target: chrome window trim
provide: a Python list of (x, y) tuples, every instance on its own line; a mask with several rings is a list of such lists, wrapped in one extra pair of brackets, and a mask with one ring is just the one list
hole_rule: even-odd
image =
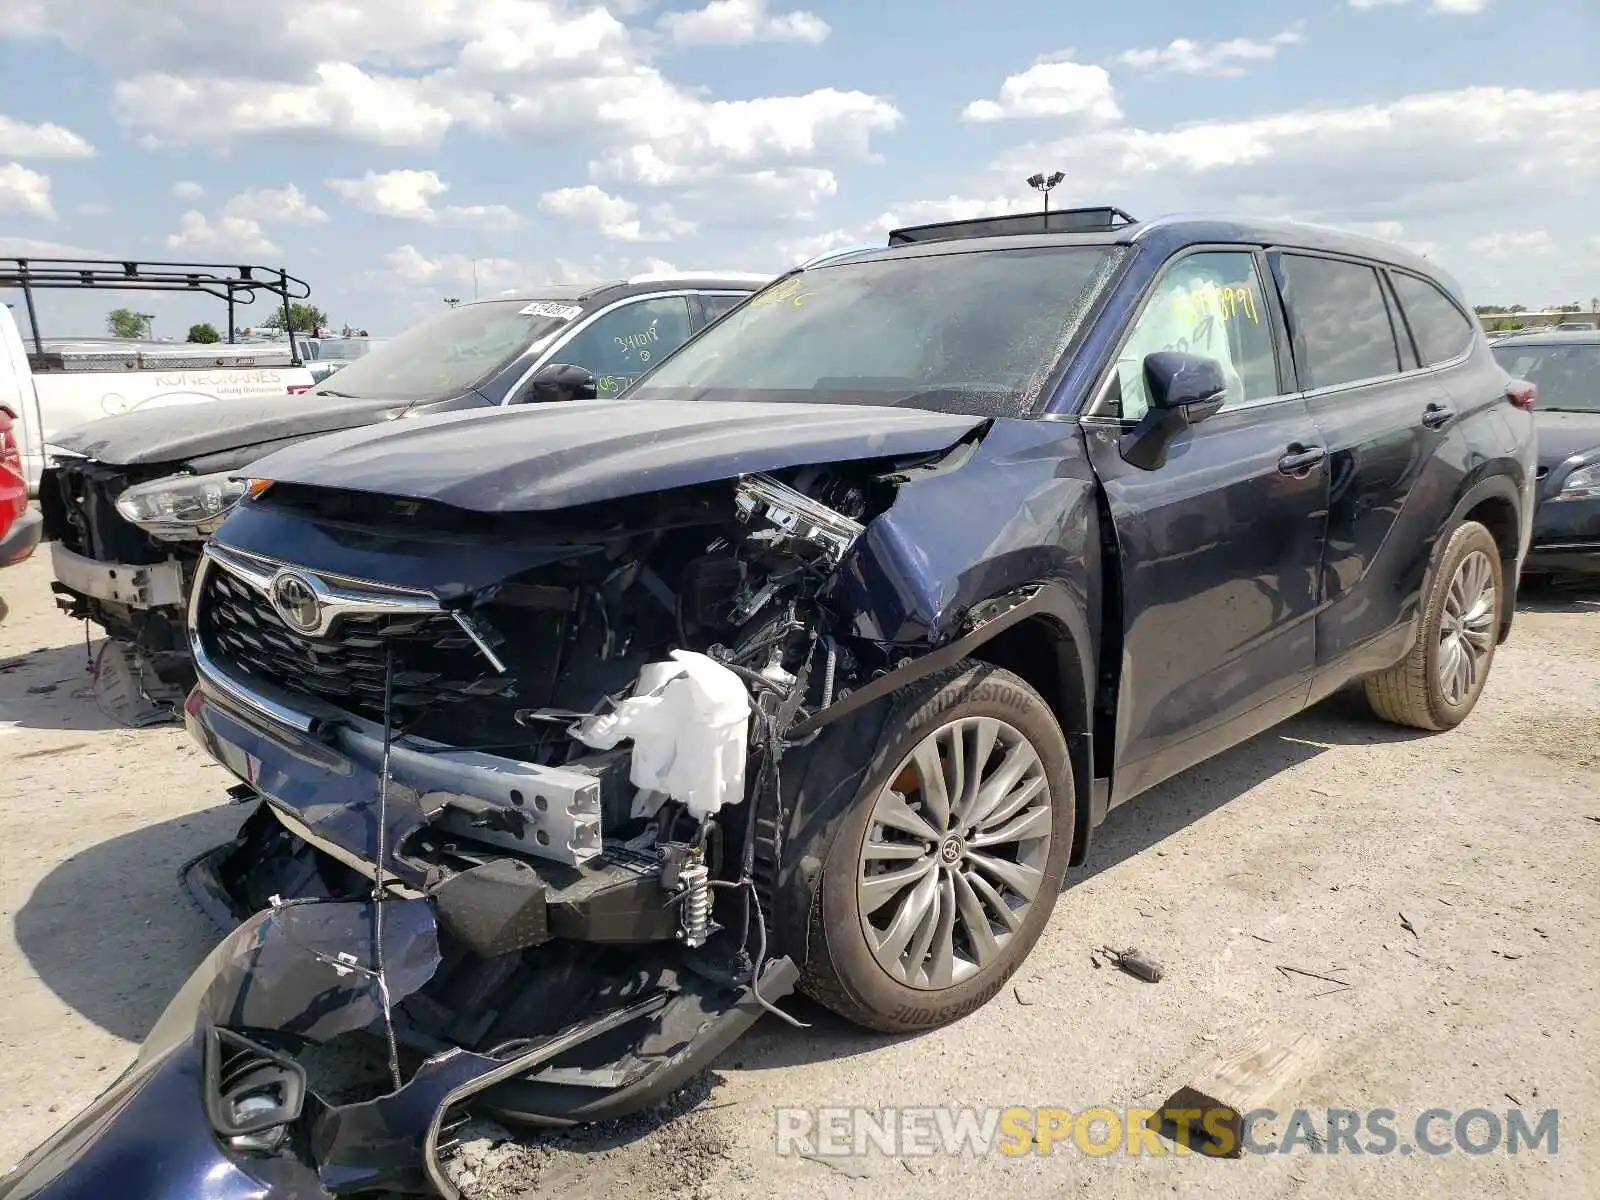
[[(1417, 367), (1305, 390), (1297, 394), (1308, 399), (1321, 398), (1335, 393), (1409, 379), (1459, 366), (1467, 361), (1477, 347), (1478, 339), (1474, 338), (1459, 356), (1432, 366), (1421, 364)], [(1384, 261), (1328, 251), (1315, 250), (1288, 245), (1274, 245), (1266, 248), (1268, 254), (1314, 258), (1336, 261), (1371, 268), (1381, 276), (1385, 272), (1399, 272), (1427, 282), (1454, 304), (1454, 300), (1435, 283), (1413, 270)], [(1407, 320), (1402, 307), (1391, 319)], [(1398, 351), (1399, 331), (1394, 330)], [(1285, 303), (1285, 316), (1289, 306)], [(1396, 292), (1395, 302), (1400, 303)]]
[[(498, 406), (509, 406), (538, 369), (555, 360), (556, 354), (593, 323), (614, 311), (629, 305), (656, 299), (682, 297), (687, 300), (708, 290), (703, 288), (687, 288), (678, 290), (650, 292), (623, 298), (607, 304), (558, 334), (557, 338), (529, 365), (511, 388), (507, 390)], [(720, 294), (738, 294), (735, 290)], [(692, 310), (688, 315), (692, 318)]]

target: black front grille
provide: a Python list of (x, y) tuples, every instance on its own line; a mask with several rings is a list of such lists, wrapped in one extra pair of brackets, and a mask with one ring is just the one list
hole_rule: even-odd
[(232, 665), (281, 688), (309, 693), (376, 722), (382, 722), (387, 655), (393, 654), (393, 715), (397, 726), (411, 726), (425, 716), (473, 701), (512, 694), (513, 677), (498, 675), (455, 620), (445, 613), (345, 616), (318, 638), (289, 629), (260, 592), (213, 563), (205, 577), (198, 618), (206, 652), (224, 669)]

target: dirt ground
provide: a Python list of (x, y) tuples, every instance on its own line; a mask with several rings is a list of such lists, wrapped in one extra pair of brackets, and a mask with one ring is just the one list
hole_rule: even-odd
[[(1015, 986), (967, 1020), (928, 1036), (894, 1039), (856, 1032), (799, 999), (787, 1003), (809, 1028), (764, 1021), (664, 1118), (509, 1145), (472, 1142), (462, 1163), (469, 1198), (594, 1196), (622, 1188), (657, 1197), (844, 1197), (1154, 1195), (1579, 1197), (1600, 1195), (1600, 641), (1600, 593), (1543, 592), (1527, 596), (1477, 712), (1459, 731), (1431, 737), (1379, 725), (1339, 698), (1171, 782), (1112, 815)], [(43, 556), (0, 574), (9, 611), (0, 632), (0, 1052), (0, 1164), (9, 1163), (87, 1102), (130, 1061), (134, 1047), (216, 935), (179, 895), (174, 874), (182, 861), (228, 836), (244, 814), (222, 796), (229, 780), (174, 727), (130, 731), (113, 726), (84, 695), (84, 630), (53, 612)], [(817, 1159), (778, 1156), (776, 1107), (980, 1105), (1155, 1107), (1217, 1049), (1255, 1020), (1313, 1033), (1324, 1048), (1278, 1109), (1395, 1109), (1402, 1142), (1425, 1109), (1559, 1110), (1559, 1150), (1475, 1155), (1296, 1153), (1214, 1161), (1197, 1155), (1091, 1156), (1065, 1142), (1048, 1155)], [(1164, 981), (1151, 985), (1091, 962), (1091, 948), (1136, 945), (1167, 965)]]

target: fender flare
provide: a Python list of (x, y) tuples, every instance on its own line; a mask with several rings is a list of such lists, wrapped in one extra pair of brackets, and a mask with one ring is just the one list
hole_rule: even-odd
[(1064, 585), (1051, 583), (1036, 585), (973, 605), (966, 616), (970, 631), (917, 658), (902, 660), (900, 666), (798, 723), (789, 732), (790, 738), (801, 739), (872, 703), (900, 691), (912, 683), (956, 663), (1004, 631), (1028, 619), (1044, 617), (1060, 626), (1076, 647), (1081, 678), (1069, 682), (1081, 689), (1080, 699), (1084, 713), (1092, 713), (1094, 655), (1088, 622), (1080, 604)]
[[(1082, 689), (1082, 703), (1090, 728), (1064, 732), (1075, 777), (1074, 863), (1082, 863), (1093, 823), (1094, 791), (1092, 776), (1092, 706), (1096, 661), (1088, 618), (1078, 597), (1063, 583), (1034, 584), (972, 606), (965, 615), (968, 632), (874, 680), (792, 727), (787, 737), (800, 740), (852, 716), (866, 718), (842, 724), (822, 755), (810, 754), (792, 770), (786, 758), (778, 779), (785, 817), (777, 831), (770, 819), (756, 814), (754, 824), (765, 861), (757, 871), (775, 904), (771, 915), (777, 951), (806, 961), (810, 911), (821, 870), (821, 856), (832, 843), (839, 823), (857, 797), (884, 728), (895, 710), (895, 698), (911, 685), (966, 658), (1006, 630), (1030, 619), (1044, 618), (1055, 623), (1077, 652), (1080, 679), (1066, 680), (1063, 685)], [(787, 848), (798, 843), (808, 848), (798, 855)]]
[[(1512, 479), (1503, 474), (1492, 474), (1480, 478), (1466, 488), (1458, 499), (1430, 554), (1424, 575), (1421, 596), (1424, 600), (1419, 613), (1431, 591), (1438, 566), (1439, 552), (1451, 533), (1466, 519), (1467, 514), (1485, 500), (1498, 499), (1506, 501), (1518, 515), (1517, 544), (1514, 559), (1508, 560), (1502, 556), (1502, 562), (1520, 562), (1526, 553), (1525, 539), (1527, 528), (1522, 497)], [(1514, 596), (1516, 580), (1512, 577), (1506, 589), (1508, 599), (1501, 614), (1499, 641), (1503, 642), (1509, 634), (1515, 609)]]

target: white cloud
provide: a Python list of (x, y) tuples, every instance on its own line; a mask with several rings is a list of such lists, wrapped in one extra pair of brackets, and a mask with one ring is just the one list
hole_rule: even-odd
[(650, 212), (657, 230), (648, 233), (643, 227), (638, 203), (608, 193), (594, 184), (550, 190), (540, 197), (539, 206), (542, 211), (591, 228), (607, 239), (619, 241), (658, 241), (693, 233), (694, 224), (678, 219), (668, 205), (658, 205)]
[(529, 282), (533, 276), (528, 265), (512, 259), (495, 257), (474, 257), (453, 253), (429, 257), (411, 244), (405, 244), (386, 254), (383, 261), (391, 273), (403, 283), (414, 286), (431, 285), (477, 285), (479, 289), (509, 289)]
[(180, 231), (166, 237), (168, 250), (198, 253), (233, 251), (250, 255), (274, 255), (280, 253), (280, 248), (266, 237), (259, 222), (247, 217), (222, 215), (214, 223), (201, 212), (192, 210), (182, 214)]
[(826, 40), (831, 31), (828, 23), (808, 11), (799, 10), (783, 13), (770, 13), (767, 0), (709, 0), (705, 7), (687, 12), (668, 12), (659, 19), (658, 26), (674, 41), (682, 45), (741, 45), (756, 42), (797, 42), (816, 45)]
[(1600, 90), (1535, 92), (1527, 89), (1484, 87), (1412, 95), (1388, 103), (1338, 107), (1311, 107), (1242, 120), (1197, 122), (1155, 131), (1131, 127), (1084, 133), (1006, 151), (992, 166), (997, 179), (1021, 178), (1046, 163), (1066, 170), (1069, 181), (1094, 178), (1097, 191), (1133, 206), (1141, 196), (1162, 205), (1181, 194), (1188, 209), (1211, 207), (1271, 214), (1290, 212), (1314, 220), (1408, 220), (1415, 216), (1521, 206), (1532, 188), (1545, 197), (1586, 193), (1600, 170)]
[[(872, 160), (871, 135), (896, 129), (904, 118), (889, 102), (867, 93), (822, 89), (798, 96), (776, 96), (734, 101), (706, 101), (683, 95), (653, 72), (639, 74), (605, 100), (600, 112), (611, 132), (613, 147), (590, 164), (593, 175), (600, 180), (657, 187), (687, 186), (733, 175), (790, 165), (811, 165), (834, 158)], [(513, 104), (511, 122), (535, 118), (532, 108), (545, 101), (531, 99), (524, 105)], [(544, 122), (557, 119), (554, 113), (545, 112)]]
[(437, 215), (432, 206), (434, 200), (448, 190), (448, 186), (435, 171), (402, 169), (381, 173), (369, 170), (359, 179), (330, 179), (325, 182), (334, 192), (366, 213), (400, 219), (432, 221)]
[(1037, 63), (1027, 70), (1003, 80), (998, 100), (973, 100), (963, 111), (963, 119), (973, 122), (990, 122), (1008, 119), (1065, 116), (1082, 116), (1102, 120), (1115, 120), (1121, 117), (1109, 75), (1103, 67), (1066, 61)]
[(52, 122), (33, 126), (0, 113), (0, 155), (18, 157), (89, 158), (96, 154), (94, 147), (79, 135)]
[(82, 259), (99, 259), (107, 257), (104, 251), (77, 245), (38, 239), (0, 234), (0, 255), (24, 257)]
[(112, 212), (110, 205), (100, 202), (83, 202), (78, 205), (76, 210), (79, 215), (89, 218), (103, 218)]
[(51, 179), (47, 176), (14, 162), (0, 164), (0, 216), (21, 216), (53, 221), (56, 217), (51, 197)]
[[(822, 38), (827, 25), (787, 0), (697, 0), (695, 11), (673, 13), (660, 28), (625, 25), (616, 14), (652, 7), (636, 0), (623, 5), (580, 0), (347, 0), (311, 6), (300, 0), (261, 0), (219, 9), (209, 0), (171, 0), (130, 8), (120, 0), (11, 0), (8, 33), (54, 39), (103, 63), (114, 76), (113, 109), (130, 134), (143, 145), (201, 145), (228, 151), (254, 139), (326, 137), (407, 150), (431, 150), (452, 132), (580, 149), (595, 184), (668, 188), (680, 210), (692, 192), (736, 191), (745, 177), (797, 169), (831, 173), (846, 161), (876, 161), (874, 139), (899, 127), (903, 115), (883, 96), (836, 88), (726, 100), (669, 79), (652, 60), (675, 36), (693, 42)], [(466, 205), (438, 210), (437, 221), (490, 230), (513, 228), (517, 216), (503, 205)], [(806, 202), (777, 211), (776, 221), (814, 210), (812, 189)], [(761, 222), (759, 209), (740, 214), (746, 225)]]
[(985, 199), (951, 195), (941, 199), (919, 200), (900, 203), (881, 214), (873, 223), (873, 229), (880, 237), (895, 229), (907, 226), (1012, 214), (1024, 210), (1030, 202), (1020, 197), (996, 197)]
[(1517, 259), (1532, 256), (1547, 256), (1554, 253), (1556, 247), (1552, 238), (1545, 230), (1528, 231), (1507, 231), (1484, 236), (1474, 239), (1468, 243), (1469, 249), (1476, 255), (1493, 260)]
[(588, 68), (626, 54), (630, 43), (629, 30), (602, 6), (575, 14), (562, 13), (560, 5), (526, 2), (519, 4), (490, 3), (460, 4), (470, 36), (460, 52), (457, 65), (466, 72), (523, 73)]
[(248, 219), (260, 223), (273, 223), (305, 226), (327, 222), (328, 216), (325, 211), (311, 203), (305, 193), (292, 183), (282, 188), (261, 188), (249, 189), (235, 196), (224, 206), (223, 215)]
[[(1431, 0), (1430, 11), (1450, 15), (1470, 15), (1485, 11), (1493, 0)], [(1348, 0), (1350, 7), (1362, 10), (1408, 4), (1412, 0)]]
[(400, 169), (382, 173), (369, 170), (359, 179), (330, 179), (325, 182), (329, 188), (364, 212), (394, 219), (447, 224), (490, 232), (504, 232), (520, 228), (523, 223), (516, 211), (504, 205), (434, 206), (434, 201), (451, 188), (434, 170)]
[(250, 136), (323, 134), (343, 136), (391, 147), (435, 147), (455, 119), (451, 111), (429, 98), (426, 81), (409, 77), (370, 74), (352, 63), (324, 63), (315, 68), (315, 81), (302, 83), (273, 83), (245, 78), (146, 73), (116, 84), (113, 102), (120, 120), (129, 127), (145, 129), (157, 144), (230, 144)]
[(1175, 73), (1238, 76), (1248, 73), (1237, 63), (1266, 61), (1275, 57), (1281, 48), (1303, 42), (1303, 35), (1296, 26), (1266, 39), (1237, 38), (1211, 43), (1198, 42), (1187, 38), (1177, 38), (1161, 49), (1136, 49), (1123, 52), (1118, 59), (1123, 64), (1147, 70), (1161, 70)]
[(195, 200), (204, 196), (204, 188), (197, 182), (185, 180), (181, 180), (173, 183), (170, 190), (171, 195), (175, 198), (183, 200)]
[(828, 252), (866, 243), (865, 237), (851, 230), (839, 228), (816, 234), (780, 241), (776, 248), (779, 255), (785, 262), (796, 265)]
[(214, 220), (196, 209), (182, 214), (179, 232), (167, 236), (166, 243), (169, 249), (191, 253), (226, 251), (263, 256), (280, 254), (282, 249), (267, 236), (263, 226), (269, 224), (308, 226), (327, 223), (327, 213), (313, 204), (302, 190), (292, 183), (280, 188), (252, 188), (237, 194), (227, 201)]

